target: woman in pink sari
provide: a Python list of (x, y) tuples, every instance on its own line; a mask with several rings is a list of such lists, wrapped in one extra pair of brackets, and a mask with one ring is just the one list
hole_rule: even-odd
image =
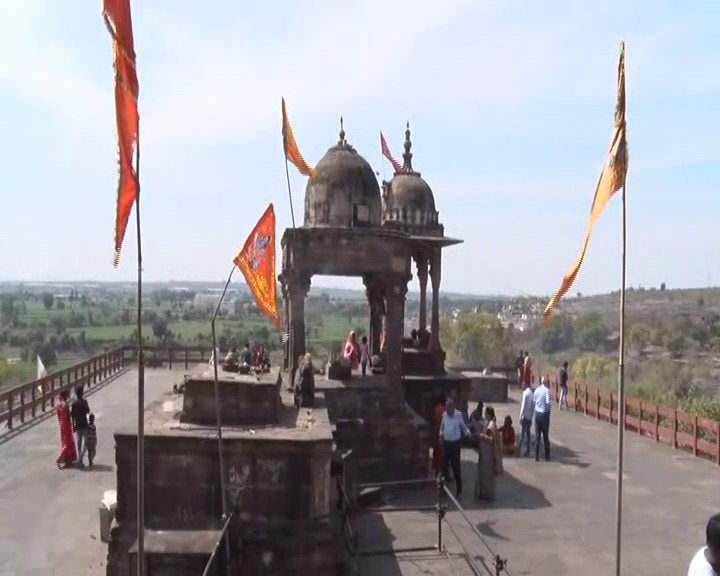
[(60, 402), (56, 409), (59, 422), (61, 443), (61, 452), (56, 461), (58, 468), (64, 468), (73, 464), (77, 459), (77, 454), (73, 435), (70, 412), (70, 408), (68, 402), (68, 392), (64, 389), (60, 394)]
[(345, 346), (343, 354), (344, 358), (349, 362), (352, 370), (358, 369), (359, 363), (360, 351), (356, 336), (354, 331), (350, 331)]

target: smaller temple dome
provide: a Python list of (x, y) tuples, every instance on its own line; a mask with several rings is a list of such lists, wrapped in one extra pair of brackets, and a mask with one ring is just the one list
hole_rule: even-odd
[(315, 167), (313, 175), (306, 185), (304, 227), (348, 227), (381, 226), (382, 204), (379, 185), (374, 171), (368, 162), (346, 141), (342, 117), (341, 119), (340, 139), (337, 145), (329, 149)]
[(420, 172), (413, 171), (409, 122), (408, 122), (405, 134), (404, 153), (403, 157), (404, 161), (402, 169), (396, 173), (389, 184), (386, 199), (386, 220), (397, 220), (406, 221), (410, 224), (432, 225), (437, 223), (437, 217), (433, 192), (427, 182), (422, 178)]

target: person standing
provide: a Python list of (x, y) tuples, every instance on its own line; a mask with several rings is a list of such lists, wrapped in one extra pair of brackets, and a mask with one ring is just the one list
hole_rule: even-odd
[(568, 362), (564, 361), (562, 367), (559, 372), (559, 377), (558, 377), (560, 392), (559, 406), (560, 410), (567, 410), (568, 374)]
[(88, 418), (89, 423), (88, 424), (87, 434), (86, 436), (88, 460), (89, 466), (92, 467), (94, 462), (95, 457), (97, 448), (97, 433), (95, 423), (95, 416), (91, 413)]
[(90, 410), (88, 403), (84, 397), (84, 392), (82, 386), (78, 386), (75, 390), (75, 398), (70, 409), (73, 428), (76, 434), (77, 439), (78, 465), (80, 468), (84, 468), (84, 457), (87, 450), (88, 417)]
[(68, 404), (68, 399), (69, 395), (66, 389), (60, 392), (60, 401), (56, 409), (59, 424), (61, 444), (61, 452), (56, 460), (56, 464), (59, 469), (65, 468), (76, 461), (77, 455), (71, 419), (70, 408)]
[(545, 460), (550, 460), (550, 447), (549, 434), (551, 407), (551, 398), (550, 391), (547, 385), (547, 379), (544, 375), (540, 381), (539, 385), (535, 390), (533, 394), (536, 433), (535, 450), (535, 460), (539, 462), (540, 445), (541, 437), (544, 445), (544, 450)]
[(516, 357), (515, 365), (517, 374), (517, 378), (518, 384), (522, 386), (524, 379), (524, 353), (521, 349), (517, 358)]
[(531, 431), (534, 415), (534, 401), (533, 392), (530, 386), (523, 383), (523, 390), (519, 418), (521, 429), (521, 433), (517, 451), (519, 457), (524, 440), (526, 444), (526, 448), (523, 457), (529, 457), (531, 445)]
[(720, 513), (712, 516), (709, 520), (706, 527), (706, 545), (699, 549), (691, 560), (688, 571), (687, 576), (720, 576)]
[(529, 351), (525, 351), (525, 355), (523, 365), (523, 379), (526, 386), (530, 386), (532, 379), (532, 360), (529, 354)]
[(360, 363), (362, 376), (366, 376), (367, 367), (369, 360), (369, 352), (368, 341), (367, 336), (362, 336), (361, 340), (360, 349)]
[(446, 408), (441, 421), (439, 434), (439, 438), (442, 442), (444, 454), (443, 473), (446, 483), (449, 479), (449, 475), (450, 469), (452, 469), (456, 490), (456, 496), (460, 498), (462, 491), (461, 456), (461, 442), (464, 435), (469, 437), (470, 433), (465, 423), (463, 415), (455, 408), (455, 402), (451, 398), (447, 400)]

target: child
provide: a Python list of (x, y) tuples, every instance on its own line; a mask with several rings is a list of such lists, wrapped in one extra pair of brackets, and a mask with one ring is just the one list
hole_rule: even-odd
[(87, 444), (88, 457), (89, 465), (92, 466), (96, 453), (97, 442), (97, 438), (95, 422), (95, 418), (94, 414), (90, 414), (88, 420), (88, 427), (86, 440)]
[(510, 455), (516, 453), (517, 449), (515, 432), (512, 423), (512, 419), (510, 415), (507, 415), (504, 420), (504, 424), (499, 430), (501, 437), (503, 454)]
[(366, 336), (361, 337), (360, 352), (360, 363), (361, 367), (362, 375), (365, 376), (369, 359), (368, 340)]

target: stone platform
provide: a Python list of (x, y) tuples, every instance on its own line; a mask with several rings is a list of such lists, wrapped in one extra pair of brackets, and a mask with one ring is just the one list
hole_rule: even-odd
[[(256, 375), (250, 374), (246, 375), (222, 371), (218, 369), (218, 383), (220, 399), (221, 423), (231, 425), (262, 425), (278, 423), (282, 408), (280, 399), (282, 378), (279, 370), (274, 369), (267, 373)], [(184, 384), (184, 397), (180, 421), (211, 425), (216, 423), (214, 376), (213, 367), (202, 365), (197, 367), (186, 376)]]
[(508, 401), (509, 397), (509, 379), (507, 375), (493, 372), (488, 373), (464, 371), (462, 373), (465, 377), (470, 379), (469, 394), (469, 400), (473, 402), (495, 403), (498, 402), (503, 403)]
[[(334, 575), (336, 562), (330, 510), (332, 438), (331, 427), (324, 409), (295, 409), (290, 396), (278, 394), (280, 387), (259, 380), (248, 382), (223, 379), (225, 400), (242, 413), (243, 403), (228, 401), (233, 391), (246, 398), (246, 387), (277, 395), (276, 423), (241, 426), (223, 423), (223, 442), (228, 503), (237, 520), (231, 527), (231, 541), (238, 563), (253, 566), (269, 553), (273, 559), (266, 574), (306, 574), (310, 566), (312, 573)], [(192, 576), (198, 562), (209, 557), (210, 552), (196, 550), (182, 555), (170, 544), (179, 542), (187, 531), (219, 531), (223, 512), (216, 426), (187, 422), (183, 411), (189, 396), (207, 393), (208, 383), (194, 375), (186, 381), (185, 395), (173, 394), (152, 405), (146, 412), (145, 433), (146, 469), (145, 491), (147, 535), (159, 543), (153, 557), (161, 575), (166, 565), (172, 565), (178, 576)], [(118, 429), (115, 435), (117, 472), (118, 509), (111, 535), (108, 576), (132, 574), (129, 560), (136, 538), (136, 426)]]

